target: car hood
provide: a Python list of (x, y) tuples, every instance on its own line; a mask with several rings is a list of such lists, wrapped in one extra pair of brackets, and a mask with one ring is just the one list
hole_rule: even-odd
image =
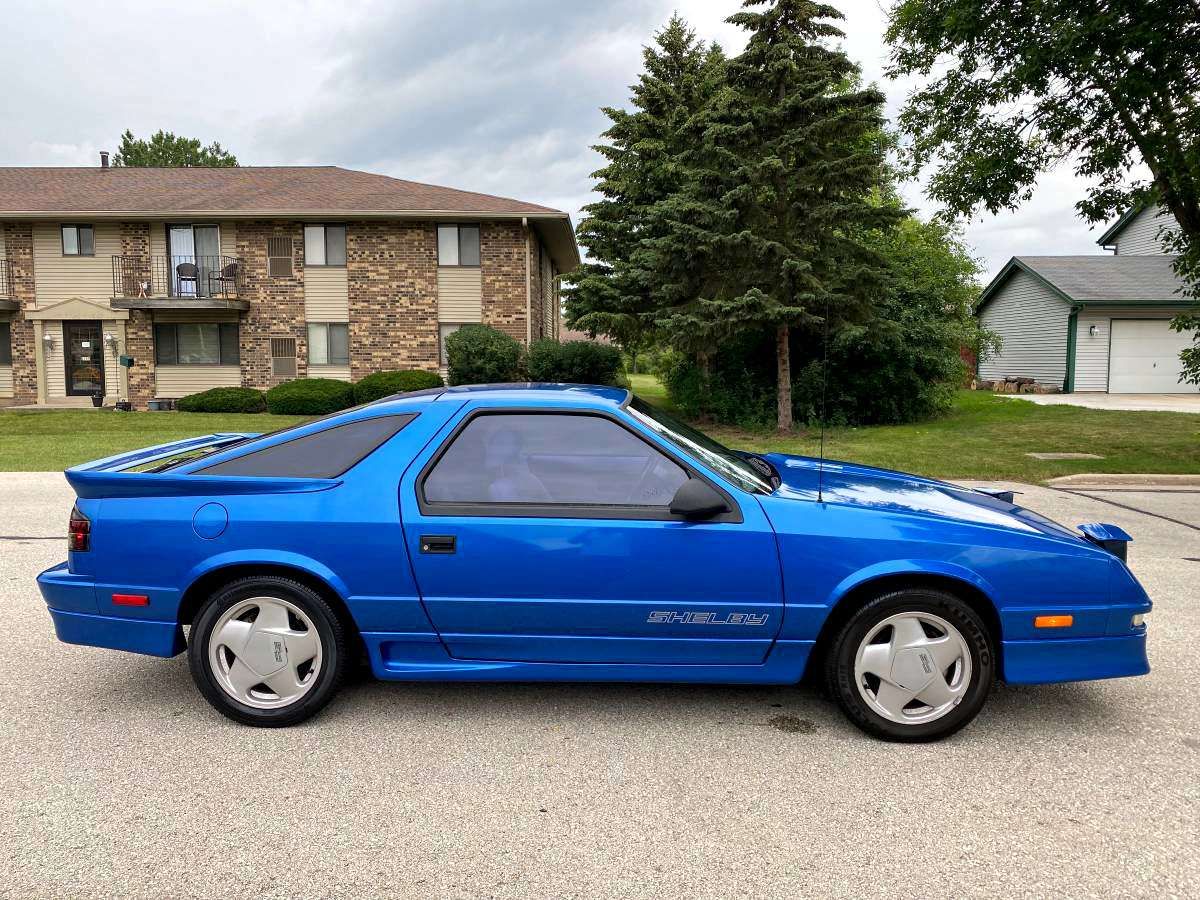
[(1087, 543), (1080, 534), (1027, 509), (985, 493), (953, 484), (904, 473), (826, 459), (822, 464), (814, 458), (781, 454), (768, 454), (764, 457), (776, 467), (782, 481), (773, 496), (790, 499), (879, 509), (883, 511), (913, 513), (972, 524), (999, 526), (1027, 533), (1040, 533)]

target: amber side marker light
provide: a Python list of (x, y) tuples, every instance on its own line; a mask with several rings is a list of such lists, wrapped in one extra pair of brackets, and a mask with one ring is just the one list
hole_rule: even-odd
[(1045, 615), (1035, 617), (1034, 624), (1035, 628), (1058, 628), (1069, 627), (1073, 625), (1073, 615)]

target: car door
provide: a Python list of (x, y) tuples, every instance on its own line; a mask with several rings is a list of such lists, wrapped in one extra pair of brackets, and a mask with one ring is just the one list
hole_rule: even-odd
[[(480, 408), (469, 405), (407, 474), (401, 487), (404, 534), (423, 603), (450, 654), (456, 658), (537, 662), (681, 665), (762, 663), (782, 622), (781, 578), (774, 535), (757, 501), (676, 454), (618, 414), (591, 410)], [(710, 521), (687, 523), (667, 510), (678, 486), (690, 478), (704, 478), (728, 498), (731, 512)]]

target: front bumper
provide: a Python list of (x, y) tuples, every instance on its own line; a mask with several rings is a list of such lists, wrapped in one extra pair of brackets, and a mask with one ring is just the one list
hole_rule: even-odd
[(95, 586), (91, 579), (71, 574), (65, 562), (42, 573), (37, 580), (55, 627), (56, 635), (62, 642), (113, 649), (170, 658), (183, 651), (186, 645), (181, 627), (174, 621), (162, 621), (146, 618), (133, 618), (98, 614)]
[(1040, 640), (1015, 640), (1002, 642), (1002, 668), (1004, 680), (1012, 684), (1040, 684), (1144, 675), (1150, 671), (1146, 650), (1146, 633), (1144, 627), (1140, 634), (1078, 638), (1056, 638)]

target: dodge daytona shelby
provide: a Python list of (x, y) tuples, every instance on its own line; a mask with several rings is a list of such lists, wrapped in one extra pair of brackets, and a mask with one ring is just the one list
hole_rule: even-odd
[(218, 711), (244, 724), (283, 727), (310, 718), (332, 700), (351, 668), (366, 665), (379, 680), (597, 681), (784, 684), (819, 678), (855, 726), (881, 738), (915, 742), (947, 736), (976, 717), (996, 679), (1023, 685), (1146, 674), (1146, 617), (1152, 603), (1124, 561), (1129, 534), (1101, 522), (1069, 529), (1014, 503), (1012, 496), (844, 462), (734, 451), (619, 388), (533, 384), (441, 388), (398, 395), (268, 435), (218, 433), (125, 453), (66, 470), (77, 499), (69, 517), (67, 560), (37, 578), (59, 639), (66, 642), (169, 657), (185, 652), (198, 690)]

